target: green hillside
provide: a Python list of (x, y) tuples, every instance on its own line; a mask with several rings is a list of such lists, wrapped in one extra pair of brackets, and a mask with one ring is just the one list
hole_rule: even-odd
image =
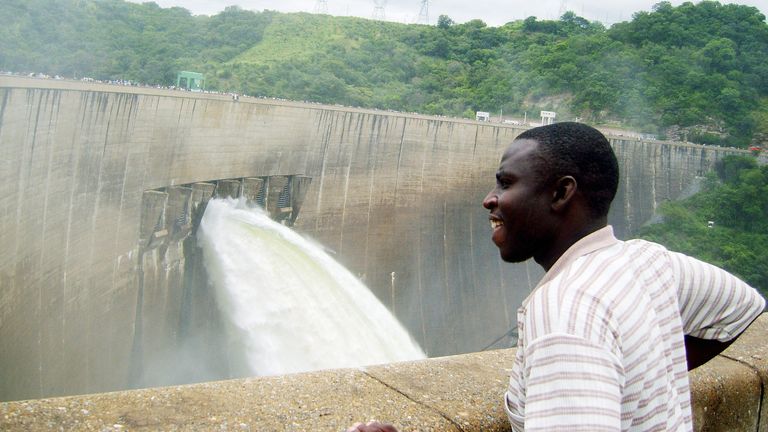
[(764, 296), (768, 296), (768, 221), (768, 165), (758, 166), (754, 158), (729, 156), (719, 162), (715, 173), (710, 174), (701, 192), (681, 202), (667, 202), (661, 206), (660, 212), (663, 216), (663, 222), (644, 227), (640, 233), (641, 237), (663, 244), (672, 250), (685, 253), (733, 272), (751, 285), (761, 290)]
[(652, 12), (634, 13), (632, 20), (606, 27), (568, 12), (555, 22), (532, 17), (493, 28), (478, 20), (459, 24), (442, 15), (436, 26), (414, 25), (303, 13), (249, 12), (233, 6), (214, 16), (193, 16), (182, 8), (163, 9), (153, 3), (136, 4), (118, 0), (3, 0), (0, 4), (0, 71), (127, 80), (149, 84), (173, 85), (177, 70), (205, 72), (209, 90), (430, 114), (472, 117), (477, 110), (536, 118), (539, 110), (554, 110), (562, 120), (579, 118), (590, 123), (630, 127), (665, 138), (688, 139), (695, 142), (733, 146), (765, 145), (768, 140), (768, 23), (756, 8), (708, 1), (674, 7), (668, 1), (657, 4)]
[(238, 56), (235, 61), (240, 63), (263, 64), (273, 62), (284, 62), (293, 59), (310, 58), (318, 52), (329, 53), (336, 49), (341, 49), (345, 52), (352, 50), (360, 50), (361, 40), (368, 39), (381, 31), (386, 24), (381, 22), (360, 20), (356, 18), (336, 17), (325, 15), (314, 15), (303, 13), (276, 15), (264, 31), (261, 42)]
[[(425, 60), (425, 56), (415, 52), (396, 36), (408, 30), (406, 25), (347, 17), (336, 17), (299, 13), (295, 14), (276, 14), (265, 29), (260, 42), (231, 60), (210, 71), (214, 85), (242, 93), (311, 101), (388, 109), (404, 109), (408, 84), (416, 73), (414, 65)], [(412, 104), (410, 108), (416, 109), (418, 105)]]

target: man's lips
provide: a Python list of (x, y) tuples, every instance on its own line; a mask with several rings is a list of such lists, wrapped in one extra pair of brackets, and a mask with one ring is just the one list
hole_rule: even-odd
[(494, 230), (504, 225), (503, 220), (500, 218), (496, 216), (492, 215), (489, 216), (489, 221), (492, 229)]

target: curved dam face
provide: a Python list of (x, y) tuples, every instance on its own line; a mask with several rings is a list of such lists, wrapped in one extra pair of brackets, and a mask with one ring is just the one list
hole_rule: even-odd
[[(187, 347), (216, 371), (199, 379), (226, 377), (226, 363), (212, 354), (221, 346), (216, 307), (194, 267), (194, 244), (190, 244), (196, 216), (205, 200), (230, 179), (241, 186), (256, 184), (250, 192), (275, 196), (275, 210), (285, 211), (296, 230), (320, 242), (365, 283), (400, 320), (431, 357), (480, 350), (497, 341), (514, 325), (516, 308), (543, 273), (535, 264), (503, 265), (490, 239), (490, 227), (481, 200), (492, 186), (500, 154), (522, 129), (499, 124), (269, 100), (146, 89), (0, 76), (0, 276), (0, 401), (104, 391), (167, 383), (146, 374), (152, 356), (193, 340)], [(650, 218), (659, 202), (675, 198), (724, 155), (737, 151), (668, 142), (648, 142), (611, 137), (622, 170), (622, 183), (610, 218), (619, 237), (626, 237)], [(289, 189), (293, 198), (279, 202)]]

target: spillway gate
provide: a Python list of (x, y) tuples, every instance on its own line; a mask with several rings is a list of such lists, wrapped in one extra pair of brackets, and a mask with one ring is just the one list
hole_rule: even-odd
[(136, 317), (134, 323), (134, 335), (131, 355), (130, 386), (134, 388), (231, 378), (226, 355), (226, 336), (202, 260), (202, 251), (197, 245), (196, 232), (208, 201), (213, 198), (244, 198), (249, 205), (257, 205), (265, 209), (272, 219), (290, 226), (296, 221), (311, 181), (311, 177), (300, 175), (276, 175), (268, 176), (225, 179), (170, 186), (144, 191), (138, 245)]

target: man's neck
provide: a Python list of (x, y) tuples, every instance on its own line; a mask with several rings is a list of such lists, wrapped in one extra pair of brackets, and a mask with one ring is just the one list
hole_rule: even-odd
[(607, 216), (602, 218), (589, 220), (587, 223), (581, 223), (571, 227), (565, 222), (559, 231), (559, 235), (547, 253), (540, 257), (534, 257), (535, 261), (547, 272), (567, 250), (577, 242), (583, 238), (596, 231), (607, 226)]

